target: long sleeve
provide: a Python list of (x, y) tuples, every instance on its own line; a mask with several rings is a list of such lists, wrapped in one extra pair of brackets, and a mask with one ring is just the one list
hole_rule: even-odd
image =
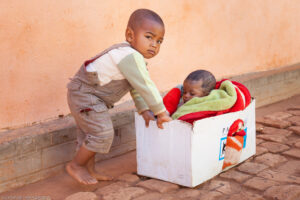
[(149, 108), (142, 97), (141, 96), (135, 89), (131, 89), (133, 90), (130, 90), (130, 93), (133, 100), (137, 109), (137, 110), (140, 115), (143, 111), (148, 110), (149, 110)]
[[(146, 65), (144, 59), (142, 55), (136, 52), (133, 53), (128, 55), (121, 60), (117, 65), (119, 69), (121, 72), (138, 94), (140, 94), (142, 98), (146, 103), (152, 112), (156, 115), (165, 111), (166, 111), (162, 98), (157, 88), (153, 82), (150, 78), (149, 74), (146, 68)], [(136, 98), (138, 98), (137, 95)]]

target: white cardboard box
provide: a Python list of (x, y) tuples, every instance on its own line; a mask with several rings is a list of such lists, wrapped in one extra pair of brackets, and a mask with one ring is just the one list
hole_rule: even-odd
[(238, 163), (242, 162), (255, 154), (256, 150), (255, 108), (255, 101), (254, 99), (245, 110), (237, 112), (229, 113), (196, 121), (193, 126), (188, 123), (176, 120), (163, 124), (164, 129), (157, 129), (156, 122), (152, 121), (147, 129), (145, 123), (142, 117), (136, 113), (135, 117), (137, 152), (137, 174), (159, 179), (170, 182), (189, 187), (194, 187), (200, 184), (222, 172), (222, 168), (224, 160), (224, 145), (226, 142), (228, 130), (234, 121), (241, 118), (244, 122), (245, 130), (247, 134), (244, 138), (244, 145)]

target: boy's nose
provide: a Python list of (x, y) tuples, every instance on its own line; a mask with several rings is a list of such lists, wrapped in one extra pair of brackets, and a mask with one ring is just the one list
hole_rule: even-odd
[(158, 45), (156, 41), (152, 41), (151, 46), (156, 48)]
[(184, 94), (183, 96), (183, 100), (187, 101), (188, 99), (189, 101), (190, 95), (188, 94)]

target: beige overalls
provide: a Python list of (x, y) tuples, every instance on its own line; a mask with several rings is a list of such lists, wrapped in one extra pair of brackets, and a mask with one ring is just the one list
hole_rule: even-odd
[(68, 103), (71, 113), (75, 120), (79, 130), (77, 138), (79, 148), (82, 144), (87, 149), (94, 152), (103, 153), (108, 153), (112, 144), (114, 133), (112, 122), (107, 108), (112, 108), (115, 102), (119, 101), (124, 95), (132, 89), (132, 87), (126, 79), (120, 80), (114, 80), (103, 86), (100, 87), (97, 72), (90, 72), (86, 71), (86, 66), (98, 58), (110, 51), (116, 48), (129, 46), (129, 44), (121, 43), (112, 46), (91, 59), (83, 63), (79, 70), (67, 85), (68, 91), (67, 95)]

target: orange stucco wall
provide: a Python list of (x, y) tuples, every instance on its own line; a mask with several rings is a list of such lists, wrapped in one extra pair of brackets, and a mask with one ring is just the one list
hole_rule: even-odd
[(105, 1), (93, 0), (86, 1), (76, 0), (67, 1), (39, 0), (1, 0), (0, 5), (0, 60), (1, 64), (0, 73), (0, 128), (20, 126), (57, 117), (60, 114), (69, 114), (66, 99), (66, 83), (79, 67), (84, 59), (88, 58), (114, 43), (124, 41), (124, 32), (128, 17), (132, 11), (138, 8), (147, 8), (152, 9), (161, 15), (166, 25), (166, 33), (164, 43), (158, 56), (148, 61), (149, 70), (153, 79), (161, 91), (165, 91), (182, 81), (189, 72), (198, 68), (202, 68), (212, 71), (218, 78), (226, 76), (271, 69), (299, 62), (300, 58), (300, 2), (293, 0), (266, 0), (262, 1), (244, 0), (163, 0), (128, 0), (124, 1), (116, 0)]

